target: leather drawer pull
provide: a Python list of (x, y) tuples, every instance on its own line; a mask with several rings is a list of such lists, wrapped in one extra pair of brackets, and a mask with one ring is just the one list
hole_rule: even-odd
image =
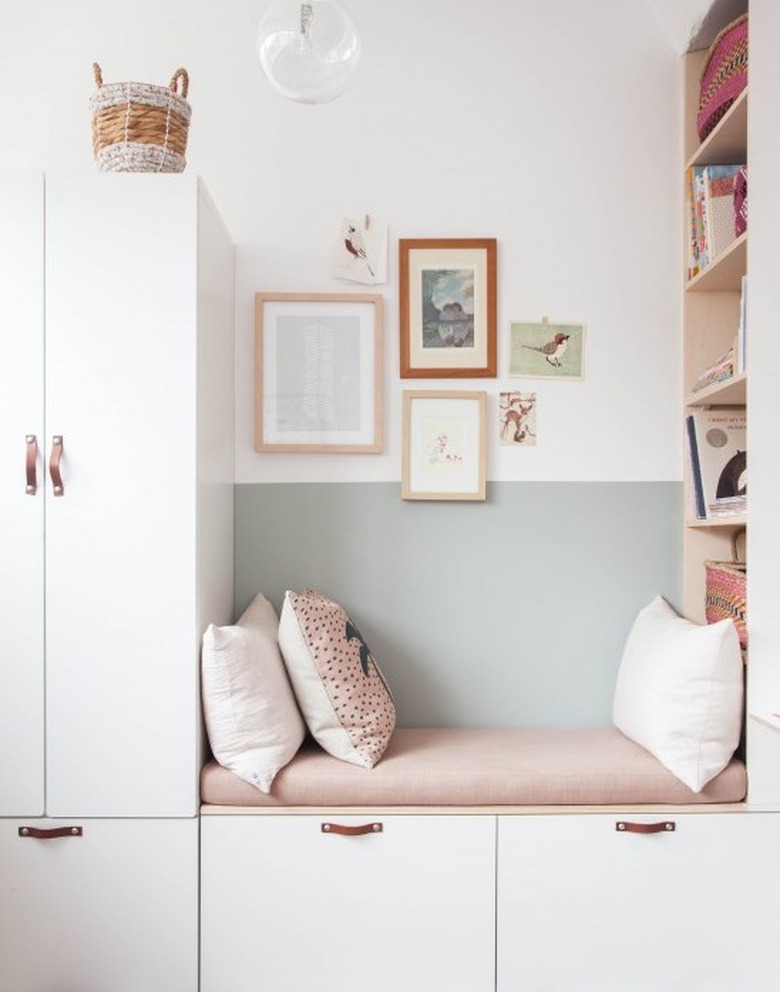
[(671, 832), (676, 831), (676, 823), (673, 821), (665, 821), (654, 823), (640, 823), (628, 821), (616, 821), (616, 830), (620, 832), (628, 832), (648, 834), (652, 833)]
[(62, 837), (66, 837), (83, 836), (83, 828), (80, 826), (66, 826), (55, 828), (38, 828), (30, 826), (21, 826), (18, 830), (18, 835), (23, 838), (27, 837), (44, 840)]
[(321, 832), (326, 833), (331, 833), (349, 836), (355, 836), (383, 832), (383, 824), (380, 822), (375, 822), (363, 824), (356, 826), (349, 826), (336, 823), (323, 822), (321, 825)]

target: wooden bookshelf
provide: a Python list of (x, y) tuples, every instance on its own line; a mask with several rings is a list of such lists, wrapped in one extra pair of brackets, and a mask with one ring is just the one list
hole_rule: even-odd
[(687, 528), (696, 529), (718, 530), (726, 528), (731, 529), (747, 526), (747, 514), (733, 514), (735, 515), (706, 519), (691, 518), (687, 519), (685, 524)]
[[(733, 346), (739, 324), (742, 277), (747, 273), (748, 234), (743, 234), (696, 276), (684, 282), (683, 309), (683, 401), (685, 414), (695, 407), (716, 406), (745, 406), (747, 396), (747, 375), (742, 373), (693, 393), (693, 386), (704, 371), (711, 367)], [(682, 173), (684, 184), (687, 170), (694, 165), (721, 164), (741, 164), (747, 161), (747, 120), (748, 94), (746, 89), (707, 138), (700, 142), (696, 130), (696, 114), (698, 107), (699, 81), (705, 57), (704, 52), (693, 52), (685, 57), (684, 167)], [(686, 491), (684, 502), (683, 566), (683, 609), (688, 617), (698, 622), (705, 622), (706, 561), (732, 559), (732, 539), (736, 530), (747, 525), (747, 514), (703, 520), (689, 518), (690, 496)], [(690, 484), (690, 473), (685, 471), (686, 487)], [(684, 217), (689, 216), (686, 200)], [(684, 233), (686, 249), (688, 230)]]

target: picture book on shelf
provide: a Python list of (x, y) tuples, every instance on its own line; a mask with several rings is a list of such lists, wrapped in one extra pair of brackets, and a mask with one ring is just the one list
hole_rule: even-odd
[(747, 494), (746, 409), (742, 407), (713, 407), (693, 409), (686, 419), (686, 434), (697, 519), (713, 519), (745, 513)]
[(691, 280), (727, 249), (737, 236), (734, 203), (734, 182), (741, 166), (709, 164), (689, 167), (686, 175), (689, 226), (688, 243), (687, 276)]

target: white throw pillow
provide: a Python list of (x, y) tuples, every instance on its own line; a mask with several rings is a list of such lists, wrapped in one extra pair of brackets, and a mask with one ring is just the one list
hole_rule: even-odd
[(281, 614), (279, 632), (279, 645), (300, 707), (310, 731), (319, 744), (334, 757), (371, 769), (382, 757), (395, 726), (395, 710), (392, 696), (377, 664), (359, 632), (342, 607), (324, 595), (312, 590), (302, 593), (287, 591)]
[(219, 763), (267, 794), (278, 771), (292, 759), (304, 739), (305, 727), (291, 688), (278, 646), (278, 617), (272, 605), (264, 596), (258, 594), (234, 626), (219, 627), (210, 624), (204, 635), (202, 654), (202, 690), (205, 720), (212, 752)]
[(697, 625), (680, 616), (660, 595), (639, 613), (629, 634), (617, 677), (613, 708), (614, 724), (619, 730), (650, 752), (693, 791), (698, 792), (728, 764), (739, 742), (742, 722), (743, 666), (738, 637), (732, 621), (726, 620), (710, 625)]

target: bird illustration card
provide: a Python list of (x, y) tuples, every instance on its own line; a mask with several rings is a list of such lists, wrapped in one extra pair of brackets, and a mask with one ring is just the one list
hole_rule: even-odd
[(388, 237), (387, 226), (366, 215), (363, 219), (345, 218), (334, 256), (333, 270), (336, 277), (354, 282), (372, 285), (385, 283), (387, 278), (387, 243)]
[(524, 446), (536, 445), (537, 441), (536, 418), (537, 393), (511, 392), (500, 392), (499, 405), (499, 437), (501, 445)]
[(562, 379), (582, 379), (584, 374), (584, 354), (585, 324), (552, 323), (544, 319), (538, 323), (512, 321), (510, 327), (510, 376), (557, 378)]

